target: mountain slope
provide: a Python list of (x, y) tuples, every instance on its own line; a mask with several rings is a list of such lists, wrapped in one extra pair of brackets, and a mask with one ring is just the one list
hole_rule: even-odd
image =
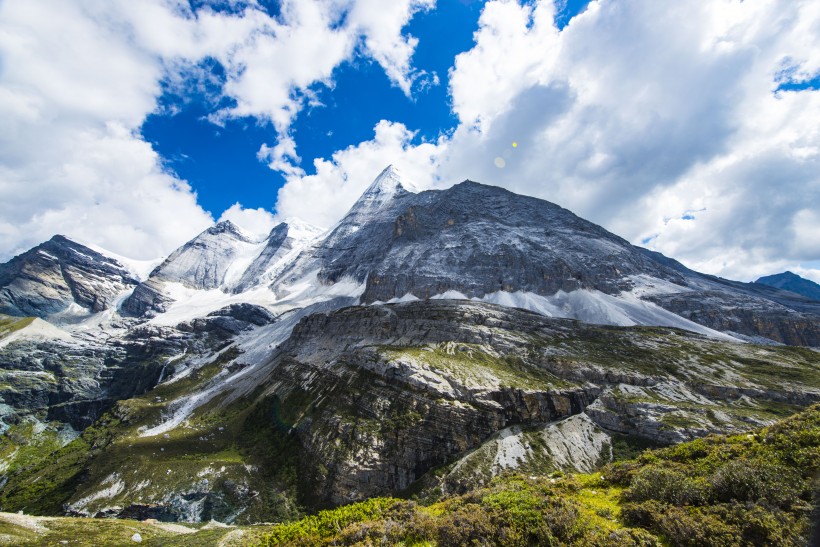
[(725, 437), (715, 436), (670, 448), (645, 452), (636, 459), (609, 465), (601, 474), (579, 475), (532, 473), (506, 476), (489, 486), (453, 496), (435, 496), (424, 504), (405, 500), (381, 498), (309, 516), (297, 522), (280, 524), (265, 534), (256, 545), (270, 547), (281, 545), (359, 545), (368, 543), (450, 545), (484, 544), (501, 545), (668, 545), (682, 547), (709, 545), (769, 545), (801, 547), (815, 544), (820, 530), (812, 512), (814, 480), (820, 468), (820, 408), (815, 406), (776, 425), (744, 435)]
[[(721, 342), (684, 331), (665, 328), (596, 326), (478, 302), (436, 300), (378, 306), (354, 307), (302, 316), (290, 338), (260, 362), (242, 341), (205, 356), (192, 351), (176, 359), (167, 379), (145, 395), (121, 402), (93, 428), (57, 452), (19, 463), (0, 496), (1, 509), (61, 513), (65, 507), (78, 514), (194, 521), (211, 519), (244, 521), (284, 519), (300, 506), (314, 508), (399, 492), (417, 482), (436, 485), (435, 469), (470, 458), (470, 452), (501, 436), (508, 439), (492, 458), (464, 463), (472, 472), (449, 474), (440, 487), (457, 491), (459, 484), (478, 484), (497, 472), (491, 465), (498, 455), (505, 469), (525, 469), (536, 461), (541, 469), (589, 469), (608, 461), (618, 433), (663, 443), (678, 442), (716, 432), (740, 431), (770, 422), (820, 399), (820, 363), (814, 350)], [(569, 429), (553, 422), (570, 417), (583, 421)], [(185, 406), (207, 391), (214, 397)], [(510, 427), (521, 427), (524, 435), (504, 433)], [(570, 452), (557, 449), (565, 442), (575, 443)], [(566, 460), (567, 455), (586, 454), (578, 460)]]
[[(67, 320), (86, 292), (65, 292), (66, 310), (42, 314), (70, 335), (70, 340), (21, 337), (0, 347), (0, 509), (183, 521), (255, 522), (290, 519), (301, 511), (407, 490), (461, 492), (511, 470), (593, 470), (618, 453), (622, 444), (669, 443), (766, 424), (820, 400), (820, 360), (814, 348), (779, 346), (775, 342), (818, 346), (820, 304), (784, 290), (701, 275), (666, 257), (635, 246), (553, 204), (469, 181), (445, 190), (414, 193), (395, 168), (387, 168), (334, 228), (324, 234), (294, 221), (278, 225), (263, 239), (252, 239), (231, 223), (218, 223), (173, 253), (126, 299), (121, 316), (117, 304), (131, 289), (122, 289), (104, 311), (84, 310), (81, 320)], [(113, 285), (91, 279), (113, 264), (111, 256), (89, 259), (77, 281), (103, 293)], [(47, 272), (74, 271), (77, 252), (69, 250), (63, 259), (53, 255)], [(19, 267), (6, 288), (27, 278)], [(44, 261), (36, 248), (27, 263)]]
[(260, 241), (253, 239), (230, 221), (223, 221), (209, 228), (175, 251), (161, 264), (151, 272), (149, 278), (138, 286), (134, 292), (123, 304), (123, 311), (137, 316), (152, 315), (165, 312), (187, 290), (200, 291), (219, 291), (226, 294), (242, 293), (263, 284), (278, 273), (305, 244), (322, 232), (318, 229), (300, 222), (282, 223), (274, 227), (266, 239)]
[(433, 495), (421, 501), (392, 498), (378, 498), (319, 512), (294, 521), (271, 525), (230, 527), (216, 523), (186, 526), (152, 521), (40, 517), (0, 512), (0, 529), (10, 543), (23, 546), (71, 544), (86, 546), (132, 544), (135, 532), (143, 543), (171, 546), (295, 546), (385, 544), (396, 545), (458, 545), (476, 542), (504, 545), (539, 544), (637, 546), (668, 544), (674, 547), (709, 545), (764, 545), (801, 547), (815, 544), (820, 531), (811, 511), (812, 478), (820, 467), (820, 408), (815, 406), (770, 427), (735, 436), (713, 436), (667, 449), (647, 451), (635, 457), (621, 458), (601, 473), (581, 474), (534, 472), (503, 475), (488, 486), (474, 487), (454, 495)]
[(810, 280), (801, 277), (789, 271), (783, 273), (762, 277), (756, 280), (755, 283), (766, 285), (795, 293), (806, 297), (815, 301), (820, 301), (820, 285)]
[(58, 234), (48, 241), (0, 265), (0, 313), (11, 315), (44, 317), (69, 310), (74, 305), (79, 313), (99, 312), (111, 307), (118, 296), (137, 285), (138, 282), (126, 268), (115, 260)]

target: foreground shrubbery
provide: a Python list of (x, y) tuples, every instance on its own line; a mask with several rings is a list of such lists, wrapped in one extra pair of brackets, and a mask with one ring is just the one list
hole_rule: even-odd
[(666, 544), (674, 546), (806, 545), (809, 540), (813, 495), (820, 479), (820, 404), (756, 434), (726, 437), (718, 435), (668, 448), (645, 452), (636, 459), (607, 466), (601, 475), (537, 477), (508, 476), (497, 479), (491, 486), (426, 505), (395, 499), (375, 499), (320, 513), (295, 522), (276, 526), (263, 540), (261, 545), (503, 545), (647, 545)]
[(820, 406), (816, 406), (756, 434), (727, 437), (715, 436), (644, 454), (632, 461), (613, 464), (603, 471), (609, 482), (627, 487), (623, 494), (622, 520), (625, 524), (642, 527), (666, 538), (671, 545), (805, 545), (808, 540), (810, 520), (820, 467)]

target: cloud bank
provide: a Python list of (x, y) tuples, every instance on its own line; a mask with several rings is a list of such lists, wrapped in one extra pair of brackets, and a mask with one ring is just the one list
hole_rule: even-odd
[(554, 23), (556, 8), (551, 0), (496, 0), (485, 3), (471, 49), (457, 56), (448, 76), (451, 107), (459, 122), (456, 129), (431, 142), (418, 142), (417, 128), (384, 117), (369, 140), (353, 144), (307, 166), (300, 165), (299, 142), (289, 132), (294, 119), (315, 100), (315, 85), (333, 86), (333, 69), (356, 57), (367, 57), (380, 65), (392, 83), (409, 97), (427, 76), (412, 66), (418, 39), (402, 31), (414, 14), (435, 8), (433, 0), (285, 0), (273, 15), (252, 0), (211, 3), (194, 11), (182, 0), (76, 0), (61, 2), (10, 0), (0, 3), (0, 216), (0, 253), (4, 259), (59, 232), (138, 258), (163, 255), (213, 222), (188, 184), (172, 173), (138, 131), (148, 115), (159, 110), (158, 98), (168, 90), (184, 93), (211, 77), (206, 68), (216, 62), (223, 70), (213, 83), (212, 122), (221, 124), (240, 117), (271, 126), (277, 138), (253, 152), (287, 180), (275, 199), (276, 218), (261, 209), (247, 210), (237, 203), (221, 216), (261, 231), (279, 218), (298, 217), (326, 227), (338, 220), (383, 166), (393, 162), (422, 188), (445, 187), (468, 178), (554, 201), (636, 243), (660, 251), (702, 271), (745, 280), (787, 268), (820, 281), (820, 89), (820, 4), (809, 0), (727, 0), (660, 3), (649, 0), (595, 0), (560, 31)]

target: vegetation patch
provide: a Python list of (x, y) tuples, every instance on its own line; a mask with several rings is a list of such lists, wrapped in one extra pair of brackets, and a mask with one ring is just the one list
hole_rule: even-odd
[(670, 447), (645, 451), (636, 458), (608, 464), (600, 474), (501, 475), (489, 485), (460, 495), (446, 496), (426, 505), (411, 501), (376, 499), (323, 512), (297, 522), (276, 526), (259, 541), (259, 546), (298, 545), (613, 545), (725, 546), (758, 545), (803, 546), (810, 540), (813, 494), (820, 469), (820, 404), (756, 433), (731, 436), (713, 436)]
[(487, 379), (495, 378), (501, 386), (521, 389), (540, 390), (552, 390), (571, 386), (572, 384), (560, 378), (542, 367), (535, 366), (526, 359), (515, 355), (497, 356), (489, 353), (479, 345), (462, 343), (446, 343), (432, 346), (399, 348), (391, 347), (382, 347), (381, 352), (390, 359), (397, 359), (407, 356), (437, 372), (468, 384), (475, 383), (485, 386)]
[(0, 340), (12, 333), (28, 326), (34, 321), (35, 317), (24, 317), (24, 318), (8, 316), (0, 314)]

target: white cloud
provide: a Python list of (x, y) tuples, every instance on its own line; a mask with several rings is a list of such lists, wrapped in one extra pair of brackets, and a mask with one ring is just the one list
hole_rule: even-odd
[[(817, 8), (809, 3), (676, 3), (674, 9), (651, 2), (626, 2), (595, 2), (560, 34), (560, 55), (518, 78), (517, 93), (500, 113), (494, 101), (467, 94), (460, 100), (458, 87), (453, 87), (454, 103), (494, 120), (488, 131), (477, 131), (461, 126), (450, 144), (448, 157), (443, 160), (443, 177), (452, 179), (458, 173), (555, 201), (637, 243), (651, 237), (650, 246), (701, 270), (738, 279), (752, 279), (769, 268), (808, 262), (820, 256), (810, 216), (803, 210), (820, 202), (820, 171), (816, 122), (820, 117), (820, 94), (816, 90), (773, 94), (775, 74), (786, 57), (806, 72), (817, 74), (818, 35), (806, 21), (820, 22)], [(539, 52), (525, 46), (511, 50), (498, 32), (477, 35), (488, 40), (465, 55), (472, 63), (458, 63), (456, 71), (472, 66), (481, 79), (480, 68), (498, 59), (497, 49), (512, 57), (528, 57), (536, 63)], [(506, 157), (503, 171), (490, 162), (497, 155)], [(687, 211), (701, 211), (690, 220), (681, 219)], [(544, 29), (545, 41), (555, 31)], [(467, 82), (474, 76), (460, 74)], [(517, 7), (527, 13), (531, 6)]]
[(411, 96), (411, 86), (418, 75), (413, 68), (410, 61), (418, 41), (415, 37), (402, 35), (402, 29), (416, 12), (430, 10), (435, 6), (435, 0), (393, 0), (389, 2), (382, 0), (359, 0), (350, 6), (349, 24), (363, 35), (365, 48), (369, 53), (384, 69), (388, 76), (407, 96)]
[(286, 175), (304, 175), (304, 170), (296, 166), (301, 160), (296, 151), (296, 144), (292, 137), (287, 136), (279, 139), (278, 143), (274, 147), (270, 147), (266, 144), (262, 144), (257, 154), (259, 161), (267, 162), (271, 169), (281, 172)]
[(238, 203), (234, 203), (231, 207), (224, 212), (218, 220), (220, 222), (228, 220), (239, 226), (239, 227), (256, 236), (266, 236), (277, 223), (275, 216), (263, 208), (251, 209), (247, 209), (243, 207)]
[[(171, 85), (184, 85), (206, 59), (216, 59), (225, 69), (225, 81), (219, 92), (236, 102), (213, 116), (215, 122), (248, 115), (274, 125), (282, 139), (259, 152), (276, 166), (296, 176), (298, 157), (287, 128), (317, 82), (328, 83), (333, 69), (360, 49), (381, 64), (393, 82), (407, 92), (416, 75), (409, 62), (416, 42), (401, 31), (414, 12), (430, 7), (432, 0), (404, 0), (370, 13), (358, 5), (368, 0), (285, 0), (276, 19), (252, 2), (232, 2), (233, 11), (191, 10), (189, 3), (181, 0), (68, 0), (56, 3), (43, 0), (10, 0), (0, 3), (0, 205), (0, 260), (58, 233), (73, 235), (134, 258), (150, 258), (167, 253), (213, 221), (199, 205), (189, 185), (163, 169), (162, 160), (138, 132), (147, 115), (156, 110), (162, 80)], [(225, 214), (265, 223), (265, 214), (235, 206)]]
[(112, 26), (102, 25), (90, 15), (86, 6), (74, 3), (6, 2), (0, 4), (0, 49), (3, 69), (0, 75), (0, 95), (8, 99), (0, 103), (0, 199), (0, 254), (7, 256), (60, 233), (91, 241), (116, 252), (140, 258), (152, 258), (169, 250), (210, 223), (210, 216), (199, 207), (188, 185), (163, 172), (158, 155), (134, 131), (153, 108), (163, 70), (151, 56), (133, 48), (126, 37)]
[(437, 143), (412, 144), (414, 133), (400, 123), (392, 123), (383, 120), (375, 126), (373, 139), (334, 153), (330, 160), (318, 159), (314, 162), (315, 174), (309, 175), (292, 174), (286, 177), (287, 184), (279, 191), (276, 210), (278, 218), (299, 218), (317, 226), (330, 227), (347, 211), (387, 164), (393, 163), (411, 183), (421, 188), (428, 188), (436, 182), (437, 160), (441, 153), (441, 145)]

